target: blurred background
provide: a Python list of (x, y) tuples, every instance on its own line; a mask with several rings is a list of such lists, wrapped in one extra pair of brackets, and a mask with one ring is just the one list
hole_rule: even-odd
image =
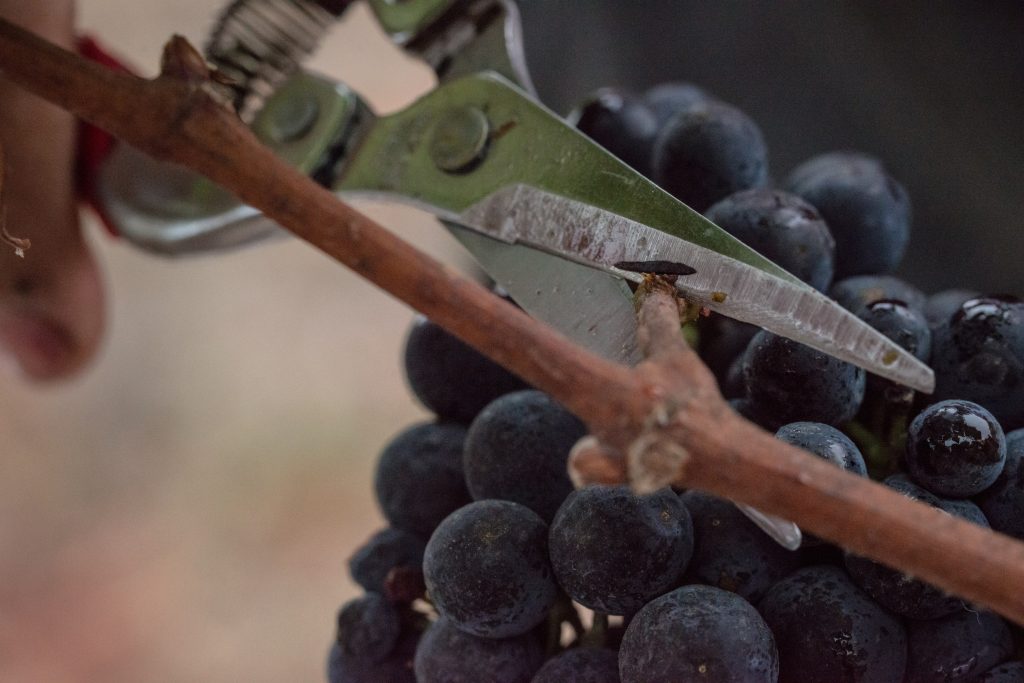
[[(172, 261), (147, 256), (90, 224), (89, 231), (107, 273), (112, 324), (103, 354), (81, 378), (63, 386), (37, 389), (6, 378), (0, 384), (3, 475), (0, 479), (0, 681), (320, 681), (336, 608), (356, 590), (346, 574), (346, 558), (382, 523), (371, 492), (374, 458), (391, 435), (427, 414), (410, 398), (400, 373), (400, 351), (412, 312), (304, 245), (286, 239), (227, 254)], [(643, 89), (662, 80), (688, 79), (746, 110), (764, 129), (776, 178), (817, 152), (848, 147), (878, 154), (908, 188), (915, 207), (914, 235), (903, 274), (928, 291), (954, 286), (1023, 293), (1024, 188), (1024, 24), (1018, 3), (801, 3), (525, 0), (522, 7), (529, 60), (543, 100), (562, 113), (591, 89), (610, 84)], [(175, 31), (200, 45), (221, 3), (210, 0), (80, 0), (80, 24), (148, 76), (155, 73), (162, 42)], [(355, 86), (380, 112), (394, 111), (431, 87), (431, 74), (389, 45), (360, 5), (335, 30), (311, 66)], [(434, 254), (459, 263), (465, 258), (443, 231), (412, 210), (363, 204), (372, 216)]]

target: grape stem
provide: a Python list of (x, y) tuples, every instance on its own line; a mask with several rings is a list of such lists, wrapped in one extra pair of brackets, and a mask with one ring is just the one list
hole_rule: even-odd
[(647, 359), (632, 369), (604, 360), (580, 348), (474, 282), (420, 252), (341, 201), (264, 148), (220, 98), (179, 38), (171, 40), (167, 71), (151, 80), (109, 70), (57, 47), (5, 21), (0, 21), (0, 66), (7, 78), (159, 159), (178, 163), (204, 174), (287, 229), (429, 317), (466, 342), (560, 401), (587, 423), (595, 437), (571, 459), (575, 481), (583, 484), (596, 471), (604, 481), (629, 481), (641, 491), (670, 483), (705, 490), (794, 521), (809, 531), (857, 553), (880, 560), (1024, 625), (1024, 544), (901, 496), (878, 484), (850, 474), (779, 440), (734, 413), (723, 399), (712, 375), (681, 337), (680, 304), (673, 286), (653, 276), (639, 290), (640, 341)]

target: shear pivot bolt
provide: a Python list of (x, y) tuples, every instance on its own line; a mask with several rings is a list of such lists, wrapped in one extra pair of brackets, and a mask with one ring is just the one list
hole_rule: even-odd
[(261, 117), (265, 121), (264, 131), (273, 143), (280, 144), (295, 141), (305, 136), (313, 127), (319, 117), (320, 111), (319, 103), (314, 93), (299, 93), (269, 101), (267, 107), (271, 110), (265, 113), (269, 116)]
[(489, 139), (490, 127), (486, 115), (477, 108), (468, 106), (449, 110), (439, 119), (433, 128), (429, 145), (430, 156), (437, 168), (448, 173), (466, 172), (486, 155)]

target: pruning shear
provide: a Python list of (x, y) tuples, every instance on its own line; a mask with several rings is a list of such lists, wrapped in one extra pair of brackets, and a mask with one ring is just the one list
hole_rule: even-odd
[[(931, 392), (935, 378), (928, 367), (845, 309), (749, 248), (665, 192), (536, 101), (523, 56), (517, 8), (510, 0), (367, 0), (391, 39), (430, 63), (438, 77), (437, 87), (403, 111), (379, 118), (345, 85), (299, 69), (270, 95), (251, 122), (252, 129), (272, 150), (345, 199), (371, 197), (410, 203), (435, 215), (526, 312), (554, 327), (579, 344), (609, 359), (632, 364), (639, 360), (630, 282), (640, 282), (644, 270), (679, 274), (675, 284), (688, 301), (795, 340), (917, 390)], [(230, 247), (266, 237), (280, 229), (202, 177), (155, 162), (124, 146), (116, 151), (101, 173), (99, 194), (107, 215), (124, 237), (140, 246), (168, 255)], [(800, 531), (793, 525), (749, 509), (744, 510), (787, 548), (800, 545)]]

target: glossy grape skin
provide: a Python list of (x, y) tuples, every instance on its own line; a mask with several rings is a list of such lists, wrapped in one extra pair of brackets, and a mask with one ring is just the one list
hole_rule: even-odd
[(759, 604), (758, 609), (771, 629), (779, 652), (780, 683), (837, 683), (866, 681), (900, 683), (907, 662), (907, 636), (900, 620), (885, 610), (853, 584), (842, 568), (826, 565), (802, 568), (776, 584)]
[(1000, 665), (989, 670), (979, 678), (976, 679), (974, 683), (1020, 683), (1024, 682), (1024, 661), (1012, 661)]
[[(913, 619), (934, 619), (949, 615), (962, 609), (963, 603), (959, 598), (945, 593), (936, 587), (917, 579), (911, 578), (899, 571), (865, 558), (847, 553), (845, 560), (846, 567), (855, 583), (879, 604), (898, 615)], [(984, 516), (970, 501), (949, 501), (940, 498), (914, 483), (903, 474), (889, 476), (883, 483), (901, 494), (977, 524), (987, 526)]]
[(1024, 426), (1024, 303), (1014, 299), (984, 297), (965, 301), (948, 322), (934, 329), (932, 364), (936, 377), (936, 388), (932, 397), (935, 401), (946, 399), (963, 399), (979, 403), (991, 412), (1007, 430)]
[(382, 661), (376, 662), (368, 659), (352, 657), (345, 654), (338, 642), (334, 641), (329, 651), (327, 665), (327, 683), (417, 683), (413, 668), (413, 659), (420, 637), (418, 632), (411, 630), (403, 634), (391, 651)]
[(992, 485), (1002, 471), (1006, 456), (1006, 441), (1001, 427), (992, 415), (979, 405), (968, 401), (948, 400), (928, 406), (911, 422), (908, 432), (904, 464), (911, 478), (920, 485), (939, 496), (963, 498), (975, 495)]
[(405, 567), (421, 570), (424, 550), (426, 543), (421, 537), (413, 533), (389, 527), (377, 532), (349, 558), (349, 568), (351, 576), (364, 590), (380, 593), (385, 592), (385, 580), (392, 569)]
[(779, 428), (775, 435), (780, 440), (808, 451), (851, 473), (866, 477), (868, 475), (865, 461), (858, 447), (843, 432), (826, 424), (806, 421), (786, 424)]
[(675, 115), (692, 107), (713, 99), (707, 92), (695, 85), (685, 82), (667, 82), (655, 86), (647, 90), (643, 95), (643, 101), (654, 116), (658, 129), (666, 125)]
[(800, 196), (816, 207), (827, 223), (836, 242), (835, 276), (843, 278), (853, 275), (891, 272), (899, 265), (909, 240), (911, 215), (910, 200), (904, 188), (889, 175), (877, 159), (863, 154), (844, 152), (833, 152), (812, 158), (793, 169), (783, 188)]
[(816, 209), (798, 196), (778, 190), (766, 188), (754, 188), (730, 195), (712, 205), (704, 214), (707, 218), (755, 250), (819, 291), (826, 291), (833, 279), (835, 243), (827, 226)]
[(550, 529), (550, 556), (559, 585), (574, 600), (591, 609), (609, 614), (623, 615), (634, 612), (650, 600), (677, 585), (693, 553), (693, 527), (689, 513), (676, 494), (667, 488), (645, 496), (637, 496), (624, 486), (589, 486), (573, 492), (558, 510)]
[(862, 320), (920, 360), (927, 363), (931, 354), (931, 329), (923, 314), (900, 301), (883, 299), (870, 303), (859, 315)]
[(573, 488), (567, 472), (567, 460), (570, 450), (587, 431), (583, 423), (546, 394), (534, 389), (507, 394), (488, 405), (470, 425), (465, 443), (463, 464), (468, 488), (475, 501), (489, 498), (509, 500), (523, 504), (550, 522), (561, 503)]
[(424, 576), (429, 596), (439, 613), (464, 632), (487, 638), (504, 638), (526, 633), (545, 618), (557, 595), (557, 588), (548, 557), (547, 526), (536, 513), (521, 505), (510, 501), (487, 500), (473, 502), (454, 512), (438, 526), (427, 545), (424, 557)]
[(650, 175), (652, 148), (658, 128), (657, 119), (642, 99), (617, 88), (603, 88), (592, 93), (568, 115), (567, 120), (582, 132), (643, 175)]
[(446, 515), (471, 501), (462, 470), (462, 452), (466, 429), (460, 425), (452, 423), (427, 423), (410, 427), (396, 436), (385, 448), (378, 461), (374, 482), (376, 496), (384, 515), (393, 527), (411, 532), (427, 538)]
[(709, 586), (693, 585), (679, 588), (652, 601), (642, 608), (629, 624), (620, 647), (619, 668), (622, 683), (677, 683), (681, 681), (714, 681), (718, 683), (774, 683), (778, 677), (778, 656), (772, 633), (754, 607), (736, 594)]
[(378, 593), (371, 592), (347, 602), (340, 610), (337, 617), (337, 640), (345, 656), (363, 658), (380, 662), (391, 652), (400, 634), (400, 622), (398, 613), (394, 606)]
[(442, 616), (430, 626), (422, 637), (416, 650), (414, 667), (417, 683), (528, 683), (543, 661), (543, 653), (538, 639), (531, 633), (514, 637), (496, 639), (479, 637), (461, 631), (448, 619)]
[(855, 416), (864, 398), (866, 382), (864, 370), (797, 342), (762, 330), (751, 341), (744, 355), (744, 378), (747, 395), (753, 410), (775, 428), (787, 423), (799, 421), (810, 421), (836, 425), (849, 421)]
[(677, 113), (660, 131), (654, 145), (652, 179), (664, 189), (698, 212), (703, 212), (714, 203), (735, 192), (766, 185), (768, 177), (767, 150), (760, 130), (754, 122), (736, 107), (717, 101), (706, 101)]
[(925, 296), (919, 289), (894, 276), (884, 275), (860, 275), (837, 280), (829, 290), (829, 296), (842, 306), (858, 316), (872, 303), (883, 300), (901, 301), (914, 310), (922, 311), (925, 304)]
[(923, 312), (931, 328), (947, 323), (950, 319), (962, 305), (966, 301), (979, 297), (980, 293), (972, 290), (956, 289), (947, 289), (928, 296), (924, 305)]
[(684, 577), (684, 583), (702, 583), (733, 592), (755, 604), (775, 583), (800, 566), (800, 555), (784, 548), (768, 536), (742, 513), (733, 503), (698, 490), (689, 490), (679, 496), (694, 519), (694, 551)]
[(945, 683), (953, 681), (972, 681), (980, 674), (1007, 660), (1013, 653), (1013, 638), (1005, 622), (993, 613), (963, 610), (943, 618), (934, 620), (908, 622), (908, 656), (907, 679), (916, 683)]
[(613, 650), (604, 648), (578, 647), (563, 652), (548, 660), (535, 675), (530, 683), (619, 683), (618, 654)]
[(523, 381), (423, 316), (416, 316), (407, 338), (404, 353), (405, 376), (413, 393), (422, 404), (442, 420), (449, 420), (467, 424), (490, 402), (503, 394), (528, 388)]
[(1007, 456), (1003, 471), (991, 487), (978, 496), (978, 502), (980, 507), (989, 521), (993, 529), (1024, 541), (1024, 467), (1021, 460), (1024, 455), (1024, 428), (1006, 434)]

